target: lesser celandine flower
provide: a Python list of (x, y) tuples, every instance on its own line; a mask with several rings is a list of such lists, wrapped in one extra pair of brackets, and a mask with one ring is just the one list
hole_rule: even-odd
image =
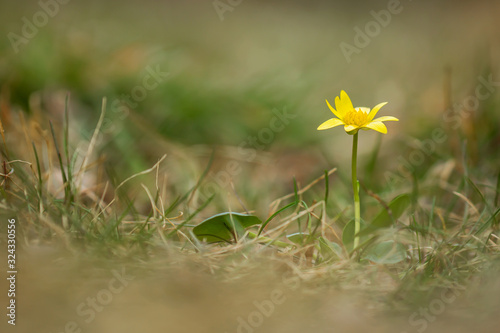
[(369, 108), (363, 107), (358, 107), (354, 108), (350, 99), (346, 92), (342, 90), (340, 96), (335, 98), (335, 103), (336, 109), (333, 108), (327, 100), (325, 101), (330, 109), (337, 118), (332, 118), (321, 124), (318, 128), (318, 130), (323, 130), (332, 128), (340, 125), (344, 125), (344, 128), (347, 133), (352, 135), (357, 133), (359, 129), (367, 130), (372, 129), (385, 134), (387, 133), (387, 129), (383, 122), (386, 121), (398, 121), (397, 118), (390, 116), (385, 116), (373, 119), (377, 113), (387, 102), (380, 103), (370, 110)]
[(319, 125), (318, 130), (323, 130), (332, 128), (338, 126), (343, 125), (347, 134), (353, 135), (352, 166), (352, 178), (354, 197), (355, 223), (355, 227), (354, 250), (359, 246), (359, 238), (357, 235), (360, 230), (360, 213), (359, 184), (356, 173), (358, 133), (359, 129), (367, 130), (371, 129), (386, 134), (387, 129), (383, 121), (398, 121), (397, 118), (390, 116), (383, 116), (378, 118), (374, 118), (378, 112), (387, 102), (380, 103), (371, 109), (364, 107), (354, 107), (349, 97), (346, 92), (342, 90), (340, 96), (335, 98), (335, 110), (326, 99), (326, 103), (330, 109), (337, 118), (332, 118)]

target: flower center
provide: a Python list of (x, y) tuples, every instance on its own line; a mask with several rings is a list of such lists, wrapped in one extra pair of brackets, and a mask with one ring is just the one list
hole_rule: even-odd
[(345, 124), (349, 125), (353, 125), (359, 127), (365, 125), (368, 121), (368, 114), (361, 110), (358, 110), (354, 109), (346, 113), (343, 120)]

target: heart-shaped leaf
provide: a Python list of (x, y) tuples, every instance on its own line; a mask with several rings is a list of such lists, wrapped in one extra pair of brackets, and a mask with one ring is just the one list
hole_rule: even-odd
[(391, 213), (385, 208), (381, 210), (377, 216), (373, 219), (371, 223), (366, 226), (360, 233), (359, 235), (366, 235), (373, 232), (378, 229), (383, 228), (389, 227), (394, 224), (396, 220), (402, 216), (406, 209), (410, 206), (411, 202), (411, 197), (407, 194), (403, 194), (394, 198), (389, 204), (389, 209)]
[(242, 236), (244, 233), (246, 228), (263, 223), (259, 218), (253, 215), (228, 212), (219, 214), (215, 215), (201, 222), (200, 224), (193, 228), (193, 233), (196, 235), (198, 239), (203, 240), (209, 243), (222, 242), (230, 242), (235, 239), (235, 235)]
[(405, 247), (400, 243), (396, 242), (392, 240), (388, 240), (369, 246), (362, 256), (362, 259), (368, 260), (380, 264), (394, 264), (405, 260), (407, 256)]

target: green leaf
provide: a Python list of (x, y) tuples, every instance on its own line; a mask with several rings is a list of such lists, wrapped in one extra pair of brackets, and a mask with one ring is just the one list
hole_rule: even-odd
[[(350, 252), (354, 249), (353, 247), (355, 235), (354, 236), (355, 228), (355, 219), (351, 219), (345, 226), (343, 230), (342, 237), (342, 241), (346, 249)], [(361, 230), (359, 234), (361, 235), (361, 233), (367, 224), (362, 220), (361, 219), (360, 224)], [(367, 239), (367, 237), (360, 237), (360, 244), (364, 243)]]
[(392, 213), (392, 218), (387, 209), (383, 209), (372, 222), (370, 226), (378, 228), (382, 228), (391, 226), (405, 211), (409, 207), (411, 203), (411, 197), (407, 194), (403, 194), (394, 198), (389, 204), (389, 208)]
[(328, 260), (333, 258), (338, 259), (342, 259), (343, 257), (343, 252), (342, 247), (338, 244), (334, 242), (331, 242), (322, 237), (318, 237), (319, 250), (321, 255), (324, 260)]
[(406, 194), (403, 194), (396, 197), (390, 202), (389, 206), (390, 214), (388, 210), (384, 208), (379, 213), (365, 229), (360, 231), (360, 236), (369, 234), (380, 228), (386, 228), (392, 226), (398, 218), (400, 218), (411, 203), (410, 195)]
[(235, 235), (241, 236), (245, 233), (245, 229), (255, 225), (262, 224), (262, 222), (257, 216), (245, 214), (238, 213), (227, 212), (215, 215), (205, 220), (195, 227), (193, 228), (193, 232), (200, 240), (204, 240), (209, 243), (222, 242), (230, 242), (235, 239)]
[(394, 264), (402, 261), (406, 259), (406, 250), (403, 245), (392, 240), (389, 240), (375, 244), (367, 248), (365, 252), (362, 257), (362, 259), (371, 261), (380, 264)]

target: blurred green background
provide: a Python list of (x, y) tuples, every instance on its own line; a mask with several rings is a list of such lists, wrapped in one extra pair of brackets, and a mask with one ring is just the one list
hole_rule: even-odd
[[(401, 121), (388, 124), (388, 135), (367, 131), (360, 136), (359, 172), (362, 189), (363, 218), (368, 221), (382, 208), (379, 199), (388, 202), (400, 193), (411, 193), (416, 217), (406, 223), (430, 228), (428, 261), (399, 272), (378, 265), (353, 266), (331, 265), (332, 270), (304, 268), (300, 279), (317, 274), (299, 300), (291, 295), (289, 304), (272, 320), (273, 332), (296, 324), (288, 318), (303, 318), (304, 326), (290, 327), (290, 331), (309, 331), (310, 318), (318, 317), (316, 324), (330, 332), (333, 324), (350, 327), (356, 322), (381, 332), (388, 332), (386, 317), (377, 315), (370, 319), (383, 325), (376, 328), (359, 316), (385, 309), (383, 304), (419, 304), (425, 286), (447, 287), (465, 281), (483, 287), (482, 277), (472, 277), (485, 261), (495, 258), (497, 252), (475, 254), (475, 249), (457, 246), (467, 227), (476, 228), (482, 217), (496, 219), (499, 180), (500, 34), (500, 1), (257, 1), (253, 0), (179, 1), (42, 1), (0, 2), (0, 112), (6, 140), (2, 153), (5, 160), (23, 159), (33, 164), (14, 164), (16, 171), (5, 198), (15, 202), (7, 213), (19, 212), (19, 221), (27, 224), (26, 242), (32, 249), (21, 284), (27, 311), (34, 318), (49, 318), (59, 330), (89, 289), (87, 284), (102, 265), (90, 261), (79, 267), (51, 251), (58, 230), (62, 240), (103, 244), (104, 252), (81, 247), (90, 256), (125, 259), (137, 267), (138, 276), (149, 276), (127, 295), (127, 312), (109, 312), (95, 323), (96, 331), (134, 330), (137, 315), (151, 324), (203, 332), (199, 325), (213, 319), (224, 326), (234, 327), (233, 302), (245, 314), (257, 290), (267, 294), (276, 279), (297, 257), (267, 248), (230, 250), (219, 258), (219, 247), (200, 248), (204, 251), (178, 259), (153, 229), (115, 235), (115, 223), (147, 220), (156, 213), (146, 189), (163, 193), (159, 204), (172, 220), (197, 223), (214, 214), (227, 211), (251, 211), (264, 220), (274, 208), (271, 202), (293, 191), (293, 176), (302, 187), (332, 168), (339, 167), (330, 180), (329, 204), (321, 214), (332, 228), (342, 228), (351, 218), (352, 200), (350, 178), (351, 138), (340, 128), (319, 132), (317, 126), (332, 116), (324, 100), (332, 102), (342, 89), (347, 91), (355, 106), (371, 107), (383, 101), (389, 102), (378, 114), (397, 116)], [(103, 96), (108, 100), (101, 134), (85, 177), (73, 211), (62, 206), (64, 188), (53, 147), (63, 141), (64, 101), (70, 93), (69, 156), (76, 156), (73, 166), (79, 166), (101, 113)], [(463, 311), (441, 321), (470, 332), (461, 322), (479, 322), (478, 318), (497, 319), (496, 285), (484, 288), (487, 297), (471, 297), (452, 306)], [(337, 288), (335, 279), (348, 285), (347, 294), (359, 288), (374, 292), (369, 311), (321, 288)], [(194, 195), (170, 212), (168, 207), (195, 186), (214, 151), (212, 168)], [(130, 182), (121, 194), (116, 185), (131, 175), (149, 168), (167, 153), (158, 171)], [(322, 180), (308, 192), (305, 201), (312, 205), (323, 199), (325, 189)], [(406, 163), (417, 155), (425, 157), (392, 186), (386, 173), (401, 178)], [(471, 112), (462, 103), (475, 96), (480, 84), (482, 93), (489, 92)], [(437, 129), (446, 133), (446, 140), (430, 149), (425, 145)], [(103, 217), (102, 230), (94, 225), (104, 205), (116, 202)], [(40, 153), (42, 169), (37, 176), (31, 139)], [(229, 288), (216, 272), (223, 271), (236, 284)], [(141, 257), (128, 257), (129, 245), (140, 247)], [(208, 198), (219, 186), (218, 198), (205, 207)], [(47, 227), (38, 208), (55, 221)], [(51, 138), (49, 120), (55, 124), (57, 141)], [(107, 270), (101, 270), (97, 281), (108, 281)], [(193, 310), (208, 321), (192, 321)], [(146, 258), (160, 258), (148, 265), (142, 261), (143, 250)], [(90, 221), (88, 234), (77, 228)], [(54, 266), (71, 272), (65, 274), (53, 273)], [(233, 262), (241, 262), (253, 268), (246, 271)], [(150, 307), (136, 308), (147, 297)], [(70, 219), (75, 229), (61, 229)], [(408, 328), (408, 316), (404, 316), (401, 327)], [(260, 258), (278, 258), (262, 265)], [(35, 330), (38, 320), (26, 321)], [(51, 258), (46, 261), (36, 259), (35, 254)], [(242, 282), (234, 277), (247, 274)], [(432, 331), (442, 331), (440, 323)]]
[[(200, 155), (207, 156), (213, 146), (251, 148), (249, 136), (267, 138), (252, 146), (260, 151), (286, 155), (281, 164), (288, 179), (304, 170), (307, 180), (315, 178), (325, 169), (334, 166), (347, 167), (350, 156), (350, 138), (340, 130), (317, 132), (315, 127), (332, 116), (323, 100), (333, 101), (342, 88), (348, 92), (355, 105), (371, 107), (383, 101), (390, 102), (379, 114), (397, 116), (401, 122), (389, 124), (389, 134), (385, 136), (379, 159), (380, 169), (397, 169), (397, 162), (389, 157), (398, 141), (403, 152), (413, 137), (426, 138), (435, 127), (444, 126), (442, 114), (447, 107), (446, 68), (450, 69), (451, 96), (454, 102), (459, 102), (474, 91), (479, 77), (491, 75), (498, 81), (498, 62), (500, 58), (499, 25), (496, 16), (500, 9), (497, 1), (370, 1), (353, 3), (337, 1), (190, 1), (181, 3), (176, 1), (70, 1), (65, 4), (48, 0), (37, 2), (2, 2), (0, 6), (0, 23), (4, 37), (0, 42), (0, 79), (3, 98), (27, 114), (39, 109), (55, 121), (62, 118), (61, 106), (67, 92), (71, 94), (71, 117), (75, 132), (88, 139), (99, 118), (102, 97), (108, 97), (103, 148), (114, 163), (128, 172), (137, 171), (149, 164), (137, 162), (137, 156), (153, 161), (165, 153), (158, 140), (199, 147)], [(286, 110), (295, 117), (280, 131), (267, 136), (262, 130), (269, 127), (276, 110)], [(361, 138), (361, 159), (377, 145), (378, 133), (364, 132)], [(144, 79), (153, 68), (169, 74), (152, 89), (144, 89)], [(347, 58), (340, 46), (348, 44), (358, 49)], [(240, 150), (233, 150), (229, 157), (244, 159), (246, 155)], [(498, 93), (480, 105), (498, 103)], [(13, 38), (27, 33), (32, 37), (21, 40)], [(496, 124), (498, 118), (493, 114), (487, 120)], [(34, 33), (27, 22), (38, 23)], [(125, 95), (136, 95), (127, 104)], [(491, 134), (479, 133), (487, 139), (491, 141)], [(357, 29), (369, 34), (361, 38)], [(376, 16), (382, 17), (383, 23), (377, 23)]]

